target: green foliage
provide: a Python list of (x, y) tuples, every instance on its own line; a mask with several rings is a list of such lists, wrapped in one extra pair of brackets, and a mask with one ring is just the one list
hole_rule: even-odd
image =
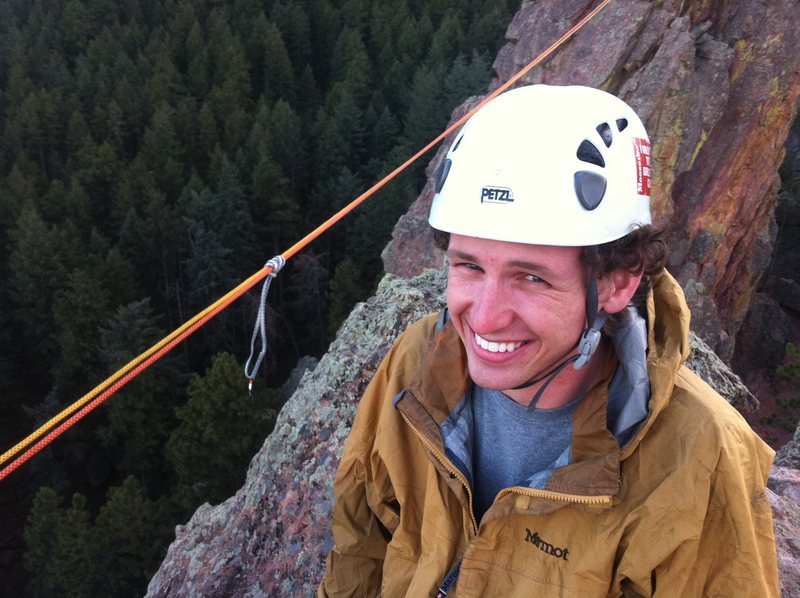
[(86, 564), (98, 573), (94, 577), (92, 596), (127, 596), (142, 595), (150, 579), (164, 556), (167, 544), (172, 537), (172, 528), (167, 520), (168, 512), (163, 504), (148, 500), (136, 478), (129, 476), (118, 486), (109, 491), (108, 498), (95, 519), (92, 531), (92, 561)]
[(203, 376), (194, 376), (189, 384), (187, 404), (177, 409), (179, 424), (172, 434), (166, 446), (166, 452), (177, 478), (176, 500), (187, 508), (205, 501), (217, 503), (231, 495), (243, 482), (247, 465), (255, 452), (274, 426), (274, 412), (269, 409), (269, 402), (275, 392), (255, 389), (252, 397), (248, 395), (243, 379), (243, 368), (229, 353), (219, 353)]
[[(98, 428), (97, 435), (116, 465), (123, 473), (135, 475), (138, 479), (146, 481), (147, 487), (154, 491), (158, 490), (160, 479), (167, 467), (165, 461), (163, 448), (177, 423), (174, 411), (185, 383), (174, 364), (174, 358), (168, 357), (158, 362), (131, 384), (109, 400), (106, 406), (107, 421)], [(164, 336), (165, 332), (159, 325), (159, 317), (154, 314), (148, 298), (119, 307), (116, 312), (100, 330), (100, 347), (109, 371), (117, 370)]]
[(54, 334), (60, 353), (60, 358), (55, 373), (56, 385), (60, 387), (83, 387), (99, 374), (95, 367), (99, 360), (99, 328), (108, 316), (110, 298), (108, 290), (100, 284), (99, 280), (83, 269), (75, 269), (67, 278), (64, 289), (60, 290), (56, 295), (54, 310)]
[[(281, 253), (437, 135), (454, 107), (489, 84), (490, 66), (516, 2), (459, 0), (297, 0), (210, 2), (176, 0), (164, 3), (100, 0), (10, 0), (0, 3), (0, 235), (0, 397), (3, 436), (26, 437), (34, 424), (58, 411), (222, 295), (274, 255)], [(270, 391), (251, 399), (241, 396), (244, 382), (232, 355), (216, 357), (207, 374), (186, 380), (224, 350), (242, 357), (249, 344), (257, 291), (253, 290), (112, 399), (37, 461), (35, 478), (66, 492), (81, 490), (88, 501), (64, 508), (56, 495), (41, 494), (28, 530), (36, 595), (141, 593), (142, 560), (108, 560), (36, 535), (45, 521), (79, 539), (100, 527), (101, 517), (91, 520), (108, 489), (134, 475), (148, 496), (179, 505), (183, 516), (202, 500), (222, 500), (241, 481), (246, 463), (271, 427)], [(279, 386), (299, 356), (321, 353), (355, 301), (366, 298), (382, 273), (381, 253), (397, 217), (405, 211), (422, 184), (424, 159), (295, 258), (273, 284), (269, 308), (271, 335), (266, 385)], [(94, 578), (93, 560), (112, 570)]]
[(69, 596), (75, 598), (118, 595), (125, 596), (142, 595), (163, 554), (170, 532), (163, 508), (146, 498), (139, 483), (132, 477), (128, 477), (120, 486), (110, 489), (107, 500), (93, 521), (87, 509), (86, 499), (81, 494), (75, 494), (69, 507), (62, 506), (63, 501), (54, 490), (43, 486), (37, 494), (29, 514), (24, 536), (26, 547), (24, 559), (26, 569), (31, 573), (30, 592), (34, 597)]
[(31, 574), (30, 590), (34, 597), (45, 597), (58, 595), (89, 596), (92, 577), (86, 569), (91, 560), (91, 521), (86, 509), (86, 499), (79, 494), (74, 494), (70, 507), (62, 507), (62, 500), (55, 491), (42, 486), (34, 499), (24, 536), (26, 546), (25, 567)]
[(55, 324), (54, 301), (57, 291), (65, 286), (75, 249), (75, 240), (68, 234), (72, 232), (68, 226), (59, 229), (44, 222), (35, 207), (29, 203), (23, 207), (15, 228), (10, 233), (12, 248), (9, 258), (9, 286), (13, 303), (10, 310), (13, 314), (27, 351), (34, 359), (51, 358), (56, 350), (56, 343), (52, 335)]
[(346, 318), (356, 301), (362, 299), (362, 293), (363, 285), (360, 280), (361, 274), (355, 262), (351, 259), (343, 259), (336, 267), (330, 286), (331, 305), (330, 310), (328, 335), (333, 337), (341, 324)]

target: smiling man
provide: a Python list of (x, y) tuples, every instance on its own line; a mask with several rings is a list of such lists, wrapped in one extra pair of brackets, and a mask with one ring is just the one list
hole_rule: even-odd
[(335, 482), (334, 538), (319, 596), (778, 596), (779, 590), (771, 515), (764, 488), (774, 453), (751, 430), (735, 410), (682, 364), (688, 354), (689, 313), (681, 289), (664, 268), (665, 246), (650, 220), (650, 143), (636, 112), (618, 98), (593, 88), (536, 85), (505, 92), (478, 111), (456, 137), (441, 170), (429, 218), (438, 242), (448, 256), (447, 310), (410, 325), (386, 357), (361, 401)]

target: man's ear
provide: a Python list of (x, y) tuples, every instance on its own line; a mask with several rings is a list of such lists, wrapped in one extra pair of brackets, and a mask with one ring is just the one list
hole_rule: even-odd
[(635, 274), (623, 269), (619, 269), (603, 277), (599, 282), (599, 308), (609, 314), (616, 313), (622, 310), (627, 306), (637, 289), (642, 278), (642, 273)]

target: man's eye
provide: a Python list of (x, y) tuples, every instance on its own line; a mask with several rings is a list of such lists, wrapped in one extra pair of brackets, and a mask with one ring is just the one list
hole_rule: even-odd
[(454, 267), (463, 269), (476, 270), (480, 270), (479, 266), (473, 263), (467, 262), (454, 262), (456, 263), (451, 263), (451, 267)]
[(537, 283), (545, 283), (546, 281), (537, 276), (532, 274), (525, 275), (525, 279), (530, 282)]

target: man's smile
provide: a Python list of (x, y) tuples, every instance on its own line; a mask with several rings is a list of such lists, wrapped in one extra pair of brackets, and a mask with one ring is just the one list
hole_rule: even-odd
[(489, 341), (483, 338), (476, 333), (474, 336), (476, 344), (485, 350), (495, 353), (513, 352), (514, 351), (524, 344), (524, 342), (501, 342)]

